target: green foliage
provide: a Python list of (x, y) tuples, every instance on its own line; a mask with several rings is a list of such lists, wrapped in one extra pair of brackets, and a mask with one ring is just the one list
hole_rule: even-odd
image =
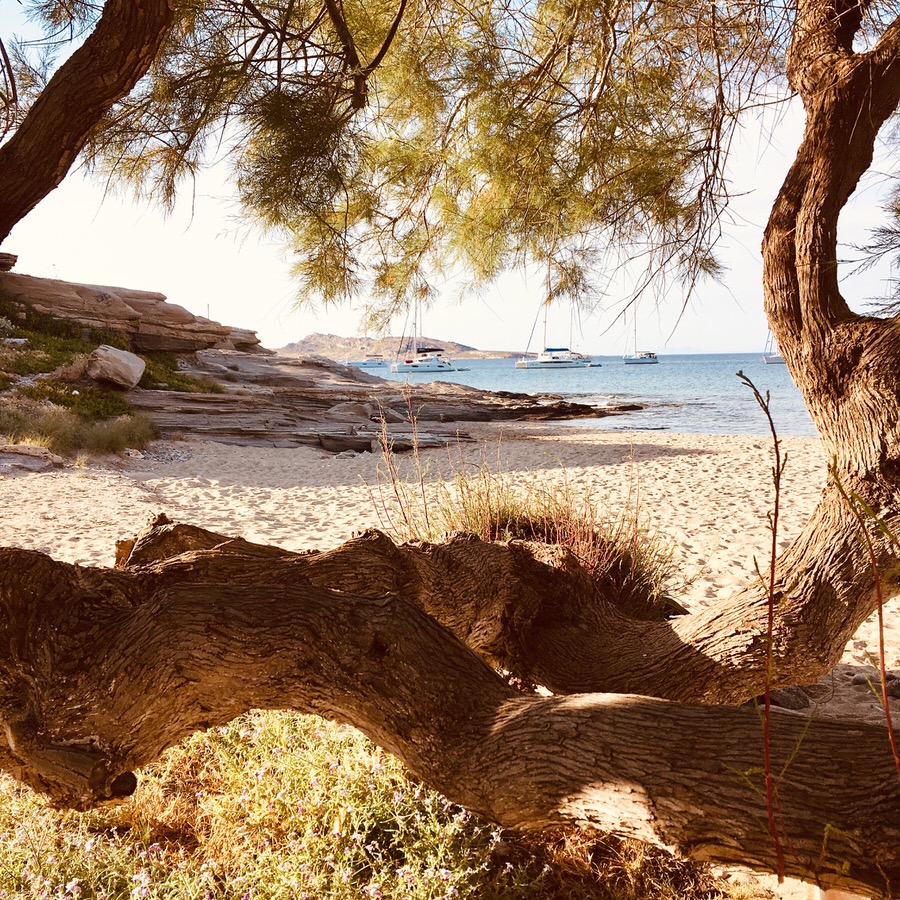
[(256, 107), (253, 122), (253, 138), (238, 165), (238, 192), (244, 206), (254, 210), (259, 220), (266, 228), (291, 230), (294, 224), (333, 206), (344, 185), (343, 173), (348, 169), (353, 153), (352, 135), (347, 132), (347, 119), (338, 114), (329, 96), (325, 92), (307, 91), (292, 93), (281, 91), (263, 98)]
[[(70, 364), (78, 357), (89, 354), (101, 344), (128, 350), (129, 342), (125, 336), (102, 329), (88, 327), (74, 321), (37, 312), (24, 304), (19, 304), (0, 295), (0, 315), (7, 315), (19, 324), (11, 327), (11, 334), (28, 339), (24, 347), (0, 347), (0, 371), (21, 375), (44, 374)], [(43, 381), (31, 388), (22, 388), (21, 393), (39, 399), (44, 398), (94, 418), (124, 414), (132, 408), (117, 393), (89, 387), (66, 387), (56, 382)], [(177, 356), (167, 353), (149, 353), (142, 356), (146, 365), (140, 387), (186, 392), (222, 392), (221, 386), (211, 379), (187, 375), (180, 371)]]
[(130, 414), (134, 409), (120, 392), (83, 385), (78, 386), (49, 379), (40, 379), (33, 384), (19, 387), (17, 393), (33, 400), (44, 400), (61, 407), (71, 410), (84, 418), (93, 419), (101, 419)]
[(591, 302), (602, 288), (610, 253), (644, 257), (648, 272), (677, 271), (689, 282), (718, 271), (711, 251), (718, 233), (717, 218), (728, 199), (722, 163), (738, 114), (767, 80), (784, 48), (788, 20), (779, 7), (757, 4), (610, 3), (605, 0), (529, 0), (438, 5), (409, 0), (388, 53), (380, 57), (399, 7), (383, 0), (334, 4), (329, 16), (315, 0), (278, 0), (249, 4), (178, 0), (177, 22), (150, 74), (94, 133), (89, 160), (100, 171), (166, 203), (206, 162), (208, 146), (231, 161), (240, 199), (248, 218), (283, 235), (298, 256), (299, 295), (334, 300), (354, 291), (372, 297), (381, 316), (428, 292), (431, 279), (462, 267), (473, 283), (483, 283), (526, 261), (548, 266), (553, 293)]
[(176, 392), (199, 393), (221, 393), (224, 389), (213, 379), (194, 376), (183, 373), (179, 368), (177, 355), (157, 352), (141, 355), (147, 365), (138, 386), (146, 389), (167, 390)]
[(27, 304), (18, 302), (0, 293), (0, 315), (12, 324), (14, 336), (27, 338), (32, 346), (52, 352), (69, 351), (73, 354), (92, 351), (98, 344), (105, 344), (121, 349), (128, 349), (128, 339), (123, 335), (104, 329), (91, 327), (71, 319), (62, 318), (38, 311)]
[(637, 844), (603, 840), (575, 842), (562, 836), (524, 841), (505, 835), (413, 780), (400, 764), (354, 730), (310, 717), (281, 712), (251, 713), (223, 726), (191, 737), (141, 774), (136, 794), (122, 806), (83, 814), (50, 810), (35, 795), (4, 777), (0, 785), (0, 891), (9, 896), (107, 898), (306, 898), (428, 900), (440, 898), (516, 898), (628, 900), (705, 900), (723, 895), (706, 870)]
[(66, 455), (81, 451), (104, 453), (117, 453), (128, 447), (139, 449), (147, 445), (155, 435), (155, 427), (150, 419), (142, 415), (124, 415), (111, 419), (95, 421), (73, 411), (51, 403), (41, 402), (19, 397), (0, 400), (0, 439), (12, 443), (27, 443), (46, 447), (54, 453)]
[[(65, 454), (83, 450), (98, 452), (119, 452), (127, 447), (142, 448), (153, 438), (154, 427), (147, 417), (131, 415), (132, 407), (120, 393), (87, 385), (77, 385), (46, 378), (30, 384), (15, 385), (15, 392), (0, 405), (0, 433), (8, 441), (40, 444), (57, 453)], [(17, 323), (12, 330), (15, 336), (27, 338), (27, 344), (21, 347), (0, 347), (0, 371), (22, 376), (47, 373), (68, 365), (93, 350), (100, 343), (121, 347), (127, 343), (121, 336), (41, 313), (4, 297), (0, 297), (0, 310), (9, 321)], [(0, 390), (14, 385), (11, 378), (4, 376), (0, 379)]]
[(68, 364), (82, 351), (73, 345), (77, 342), (53, 337), (49, 337), (35, 345), (29, 338), (29, 343), (22, 347), (11, 348), (0, 346), (0, 370), (22, 376), (47, 373)]
[(127, 350), (128, 341), (124, 336), (102, 329), (92, 328), (70, 319), (64, 319), (36, 311), (26, 304), (20, 304), (0, 294), (0, 317), (10, 325), (7, 335), (26, 339), (28, 343), (20, 347), (0, 346), (0, 371), (16, 374), (21, 376), (46, 373), (71, 363), (76, 357), (90, 353), (101, 343)]

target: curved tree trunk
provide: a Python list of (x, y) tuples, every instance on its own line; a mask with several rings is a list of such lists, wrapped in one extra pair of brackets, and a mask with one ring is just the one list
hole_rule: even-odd
[[(398, 595), (369, 598), (324, 589), (306, 581), (290, 554), (232, 552), (226, 545), (123, 571), (79, 568), (31, 551), (0, 550), (0, 615), (3, 652), (0, 709), (6, 732), (2, 766), (64, 804), (83, 807), (132, 792), (136, 781), (130, 771), (195, 729), (216, 725), (251, 707), (288, 707), (355, 724), (448, 797), (512, 829), (537, 829), (564, 824), (615, 831), (715, 861), (774, 868), (774, 851), (766, 827), (765, 793), (761, 787), (762, 735), (758, 710), (680, 704), (631, 695), (523, 696), (512, 689), (443, 626)], [(882, 727), (810, 720), (800, 713), (774, 713), (772, 753), (778, 777), (778, 818), (785, 836), (786, 872), (832, 885), (886, 892), (900, 881), (900, 786)]]
[[(187, 525), (171, 525), (163, 516), (133, 541), (119, 546), (118, 568), (147, 566), (189, 551), (216, 549), (233, 557), (292, 559), (290, 571), (320, 587), (371, 597), (395, 594), (403, 597), (443, 624), (491, 665), (508, 671), (523, 682), (541, 684), (556, 693), (612, 692), (640, 694), (685, 702), (741, 703), (762, 694), (766, 686), (765, 634), (768, 611), (768, 594), (759, 583), (698, 613), (662, 621), (648, 621), (646, 611), (636, 614), (598, 586), (567, 549), (528, 542), (486, 543), (471, 535), (457, 535), (439, 544), (417, 543), (398, 547), (384, 535), (371, 530), (332, 551), (295, 554), (273, 547), (263, 547)], [(815, 587), (823, 572), (841, 571), (847, 562), (838, 551), (832, 559), (819, 554), (815, 571), (807, 564), (807, 579), (795, 579), (790, 592), (778, 597), (771, 685), (811, 684), (838, 661), (848, 641), (875, 606), (868, 567), (856, 573), (857, 583), (846, 579), (840, 603), (825, 606)], [(799, 541), (782, 565), (797, 575), (805, 571), (790, 561), (803, 556), (810, 541)], [(813, 536), (833, 527), (822, 518), (826, 503), (803, 532)], [(867, 586), (853, 592), (854, 583)]]
[(127, 95), (152, 64), (173, 20), (171, 0), (107, 0), (98, 24), (82, 45), (56, 72), (11, 138), (0, 149), (0, 245), (7, 238), (14, 225), (61, 183), (85, 145), (91, 132), (116, 101)]
[[(774, 206), (763, 242), (765, 303), (770, 324), (819, 432), (845, 491), (862, 497), (874, 511), (892, 521), (897, 518), (900, 390), (900, 335), (895, 320), (863, 317), (851, 312), (838, 288), (837, 231), (839, 214), (871, 162), (878, 131), (900, 102), (900, 19), (891, 24), (874, 50), (864, 54), (851, 50), (864, 7), (839, 3), (835, 6), (804, 0), (799, 5), (789, 61), (789, 77), (803, 99), (808, 119), (803, 141)], [(802, 554), (813, 564), (826, 543), (843, 545), (847, 568), (865, 569), (851, 560), (864, 552), (834, 487), (829, 490), (831, 513), (827, 528)], [(892, 589), (897, 581), (897, 560), (875, 527), (870, 535), (878, 550), (879, 573)]]

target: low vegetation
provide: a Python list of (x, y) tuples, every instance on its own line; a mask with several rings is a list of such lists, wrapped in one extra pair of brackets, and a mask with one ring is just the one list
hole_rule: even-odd
[(77, 322), (38, 312), (29, 306), (0, 295), (0, 338), (21, 338), (28, 342), (23, 345), (0, 345), (0, 372), (22, 376), (47, 373), (69, 364), (78, 356), (89, 354), (101, 343), (127, 350), (127, 340), (121, 335), (102, 329), (89, 327)]
[(16, 444), (29, 444), (43, 446), (55, 454), (65, 455), (84, 451), (98, 453), (117, 453), (127, 448), (142, 448), (154, 437), (155, 427), (151, 419), (143, 414), (118, 415), (113, 418), (96, 420), (53, 403), (36, 401), (25, 397), (0, 398), (0, 441)]
[(546, 484), (535, 476), (508, 477), (486, 463), (473, 467), (450, 460), (454, 473), (450, 479), (431, 479), (417, 452), (402, 473), (383, 430), (384, 474), (374, 495), (384, 529), (398, 540), (436, 540), (450, 532), (472, 533), (486, 541), (518, 539), (566, 546), (590, 573), (605, 596), (615, 597), (618, 605), (638, 617), (656, 619), (685, 611), (671, 596), (685, 586), (684, 575), (674, 557), (672, 543), (651, 529), (634, 503), (612, 514), (603, 512), (597, 498), (564, 479), (561, 483)]
[(155, 352), (141, 355), (147, 365), (139, 386), (146, 389), (168, 390), (177, 392), (198, 393), (221, 393), (224, 389), (213, 379), (189, 375), (180, 370), (177, 356), (170, 353)]
[(699, 900), (723, 895), (707, 870), (636, 844), (608, 841), (583, 841), (569, 835), (526, 841), (504, 834), (412, 779), (396, 761), (354, 730), (311, 717), (281, 712), (256, 712), (192, 737), (142, 773), (137, 793), (124, 805), (87, 814), (54, 811), (43, 806), (37, 796), (7, 780), (0, 785), (0, 896), (80, 898), (359, 898), (530, 898)]
[[(136, 414), (122, 392), (99, 388), (84, 377), (84, 360), (100, 343), (127, 350), (128, 340), (122, 335), (38, 312), (0, 295), (0, 338), (23, 339), (24, 343), (0, 344), (0, 441), (41, 445), (58, 454), (82, 452), (117, 453), (128, 447), (141, 449), (154, 437), (155, 429), (147, 415)], [(221, 387), (211, 380), (190, 376), (180, 371), (177, 356), (156, 352), (143, 356), (146, 368), (141, 387), (180, 391), (203, 392), (220, 391)]]
[(133, 409), (121, 392), (83, 384), (76, 385), (51, 379), (42, 379), (29, 385), (19, 386), (16, 393), (27, 398), (67, 409), (86, 419), (96, 420), (129, 415)]

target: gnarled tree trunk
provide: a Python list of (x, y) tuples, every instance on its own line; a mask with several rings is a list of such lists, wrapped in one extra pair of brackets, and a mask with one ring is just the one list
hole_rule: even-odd
[[(306, 579), (301, 557), (223, 540), (219, 546), (108, 571), (75, 567), (31, 551), (0, 550), (0, 610), (4, 651), (0, 708), (7, 738), (1, 764), (61, 803), (84, 807), (134, 790), (133, 770), (197, 728), (216, 725), (251, 707), (289, 707), (354, 724), (452, 799), (512, 829), (538, 829), (566, 823), (612, 831), (686, 851), (699, 858), (773, 868), (775, 863), (761, 782), (762, 735), (758, 710), (681, 704), (632, 695), (527, 696), (516, 692), (447, 629), (401, 595), (364, 596), (325, 589)], [(900, 881), (900, 783), (881, 727), (806, 719), (801, 713), (776, 711), (772, 747), (788, 874), (885, 893)], [(327, 564), (347, 582), (357, 578), (358, 557), (352, 547), (342, 564), (338, 550)], [(402, 593), (423, 595), (443, 584), (421, 584), (413, 576)]]

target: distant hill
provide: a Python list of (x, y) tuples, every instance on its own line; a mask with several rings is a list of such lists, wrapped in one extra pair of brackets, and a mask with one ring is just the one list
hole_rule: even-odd
[[(279, 349), (279, 353), (294, 354), (302, 356), (316, 355), (339, 361), (350, 360), (360, 360), (370, 354), (380, 354), (392, 360), (398, 353), (401, 346), (405, 347), (408, 339), (399, 337), (389, 336), (378, 338), (356, 337), (346, 337), (330, 334), (314, 333)], [(481, 358), (514, 356), (519, 354), (508, 351), (482, 351), (468, 345), (426, 337), (421, 337), (421, 346), (437, 347), (448, 353), (451, 357), (464, 358)]]

